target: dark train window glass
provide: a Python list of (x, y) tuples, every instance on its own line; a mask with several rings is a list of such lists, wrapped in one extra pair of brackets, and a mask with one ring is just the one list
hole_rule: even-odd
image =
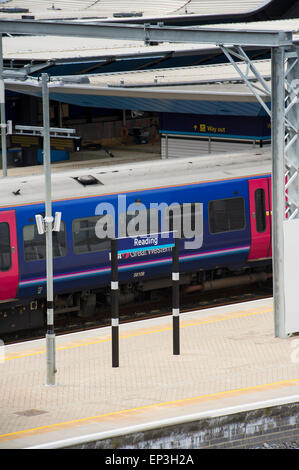
[[(90, 217), (82, 218), (74, 220), (72, 225), (73, 239), (73, 248), (75, 254), (79, 254), (102, 251), (110, 249), (110, 240), (107, 238), (98, 238), (99, 230), (96, 234), (96, 224), (103, 216), (92, 216)], [(105, 232), (105, 228), (103, 223), (103, 233), (108, 233), (108, 231)]]
[(209, 220), (210, 234), (239, 230), (245, 229), (245, 215), (244, 198), (239, 197), (237, 198), (225, 199), (210, 201), (208, 208), (209, 216)]
[[(23, 235), (24, 257), (25, 261), (30, 261), (41, 260), (46, 258), (46, 234), (38, 235), (36, 223), (31, 225), (27, 225), (23, 227)], [(60, 232), (52, 232), (53, 246), (53, 257), (62, 257), (66, 255), (66, 247), (65, 226), (64, 222), (61, 222)]]
[(191, 203), (177, 204), (171, 205), (165, 210), (164, 221), (164, 226), (166, 231), (172, 231), (176, 232), (178, 237), (188, 239), (194, 238), (195, 232), (197, 236), (202, 234), (203, 226), (203, 222), (202, 203)]
[(255, 191), (255, 210), (256, 224), (256, 228), (257, 232), (261, 233), (265, 231), (266, 229), (266, 208), (265, 197), (265, 193), (264, 189), (260, 188)]
[(137, 205), (135, 210), (127, 212), (123, 219), (121, 213), (119, 223), (120, 224), (122, 220), (126, 220), (126, 227), (119, 227), (119, 233), (124, 234), (126, 233), (126, 236), (136, 236), (147, 235), (156, 233), (160, 232), (160, 226), (159, 213), (157, 209), (143, 209), (139, 210)]
[(182, 238), (183, 231), (182, 210), (182, 206), (179, 204), (173, 204), (166, 208), (164, 215), (164, 231), (175, 232), (179, 238)]
[(11, 255), (10, 236), (10, 232), (8, 223), (4, 222), (0, 223), (0, 270), (2, 271), (6, 271), (10, 269), (11, 267)]

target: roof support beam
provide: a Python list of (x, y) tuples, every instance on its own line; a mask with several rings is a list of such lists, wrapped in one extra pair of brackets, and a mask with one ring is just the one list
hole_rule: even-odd
[(61, 22), (57, 23), (49, 21), (21, 20), (0, 20), (0, 33), (39, 35), (72, 36), (99, 38), (125, 39), (145, 41), (158, 41), (185, 43), (233, 44), (235, 45), (250, 46), (248, 45), (275, 47), (292, 45), (292, 32), (278, 31), (237, 30), (221, 29), (191, 28), (155, 26), (147, 24), (143, 25), (114, 24), (104, 23), (100, 24), (92, 23), (87, 23), (81, 24), (70, 22)]
[[(239, 47), (240, 51), (243, 55), (236, 54), (234, 51), (223, 46), (220, 46), (223, 52), (244, 81), (248, 87), (264, 109), (269, 115), (271, 118), (271, 112), (260, 95), (256, 90), (257, 89), (261, 91), (266, 95), (271, 95), (267, 82), (265, 81), (263, 77), (254, 66), (250, 60), (245, 53), (243, 49)], [(233, 56), (236, 56), (247, 63), (247, 70), (246, 74), (243, 73), (237, 63), (234, 61)], [(251, 70), (256, 78), (260, 82), (262, 89), (255, 86), (257, 85), (252, 84), (248, 77), (249, 70)]]

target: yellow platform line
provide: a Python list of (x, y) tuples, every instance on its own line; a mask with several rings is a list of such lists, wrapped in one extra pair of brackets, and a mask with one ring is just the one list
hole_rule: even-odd
[(271, 389), (298, 385), (299, 381), (299, 378), (287, 380), (241, 388), (227, 391), (218, 392), (210, 394), (164, 402), (158, 403), (122, 410), (110, 412), (94, 416), (76, 419), (59, 423), (56, 423), (18, 431), (0, 435), (0, 442), (24, 436), (30, 434), (32, 435), (50, 431), (54, 431), (58, 429), (71, 427), (94, 421), (99, 422), (115, 416), (121, 417), (125, 415), (130, 415), (156, 408), (160, 408), (174, 406), (181, 406), (193, 403), (211, 400), (216, 400), (221, 398), (255, 392), (259, 392)]
[[(255, 315), (259, 315), (273, 312), (273, 308), (271, 307), (244, 313), (244, 311), (237, 311), (232, 314), (221, 314), (213, 316), (206, 320), (190, 321), (184, 319), (179, 326), (182, 328), (204, 325), (228, 320), (241, 318)], [(122, 334), (119, 335), (120, 339), (129, 338), (156, 333), (169, 331), (172, 329), (172, 325), (167, 325), (154, 327), (149, 327)], [(56, 351), (62, 351), (82, 347), (98, 344), (111, 341), (111, 335), (98, 339), (92, 341), (82, 342), (65, 346), (56, 347)], [(11, 353), (11, 356), (5, 357), (5, 361), (29, 357), (46, 353), (46, 348), (38, 351), (28, 352), (24, 354), (20, 353)]]

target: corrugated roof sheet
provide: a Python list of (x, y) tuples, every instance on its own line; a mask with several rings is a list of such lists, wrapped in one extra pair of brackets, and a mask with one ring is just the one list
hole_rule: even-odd
[(103, 38), (98, 39), (90, 38), (70, 37), (51, 36), (50, 41), (48, 36), (39, 36), (38, 41), (36, 36), (18, 36), (14, 37), (3, 37), (3, 54), (5, 59), (51, 60), (60, 59), (78, 59), (82, 58), (108, 56), (106, 55), (116, 56), (149, 53), (155, 54), (161, 51), (170, 50), (182, 51), (188, 49), (196, 49), (205, 48), (208, 46), (199, 44), (192, 44), (187, 46), (184, 44), (172, 44), (166, 43), (155, 46), (146, 46), (140, 41), (117, 39), (112, 40)]
[[(114, 39), (114, 40), (102, 38), (96, 39), (90, 38), (70, 37), (50, 36), (39, 36), (38, 41), (36, 36), (3, 37), (3, 54), (5, 59), (28, 60), (43, 60), (41, 61), (60, 59), (83, 59), (98, 57), (133, 55), (138, 55), (146, 53), (158, 54), (164, 51), (204, 50), (208, 47), (206, 44), (187, 44), (162, 43), (158, 45), (146, 45), (141, 41), (137, 41), (121, 39)], [(292, 31), (294, 40), (299, 42), (299, 17), (298, 19), (250, 23), (250, 25), (242, 23), (206, 26), (209, 28), (218, 28), (234, 30), (262, 30), (285, 31)], [(210, 49), (218, 49), (212, 43)]]
[[(145, 70), (125, 72), (116, 72), (112, 74), (107, 74), (89, 75), (88, 77), (91, 85), (98, 86), (128, 86), (132, 87), (153, 86), (171, 86), (171, 90), (174, 86), (183, 85), (185, 90), (187, 85), (198, 83), (222, 81), (240, 81), (240, 75), (229, 62), (225, 64), (188, 67), (168, 68), (155, 70)], [(267, 60), (261, 60), (252, 62), (263, 76), (270, 77), (271, 73), (271, 61)], [(244, 74), (247, 72), (247, 65), (243, 63), (237, 64)], [(254, 78), (253, 72), (249, 71), (248, 78)]]
[(197, 0), (191, 0), (187, 2), (184, 0), (151, 0), (150, 2), (145, 0), (112, 0), (12, 0), (2, 4), (0, 2), (0, 7), (11, 9), (18, 7), (30, 10), (28, 13), (0, 13), (0, 17), (21, 18), (22, 14), (29, 14), (34, 15), (36, 19), (75, 17), (113, 17), (113, 13), (126, 12), (142, 12), (144, 16), (157, 16), (186, 14), (186, 7), (188, 14), (192, 13), (197, 14), (219, 14), (245, 12), (259, 6), (263, 3), (261, 0), (211, 0), (207, 1)]

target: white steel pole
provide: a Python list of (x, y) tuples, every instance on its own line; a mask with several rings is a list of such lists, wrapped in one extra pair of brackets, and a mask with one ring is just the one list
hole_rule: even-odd
[(286, 338), (285, 325), (285, 303), (284, 280), (284, 241), (283, 224), (285, 216), (285, 177), (284, 154), (285, 132), (285, 100), (284, 77), (284, 47), (274, 47), (272, 51), (272, 148), (272, 210), (273, 214), (272, 218), (273, 236), (272, 240), (273, 264), (273, 286), (274, 308), (274, 321), (275, 337)]
[(0, 102), (1, 124), (1, 137), (2, 159), (2, 165), (3, 177), (7, 177), (7, 152), (6, 131), (6, 127), (5, 98), (5, 88), (3, 74), (3, 51), (2, 38), (2, 34), (0, 34)]
[(45, 181), (45, 214), (46, 244), (46, 263), (47, 285), (47, 331), (46, 335), (47, 357), (47, 385), (55, 385), (55, 376), (56, 370), (55, 359), (55, 344), (54, 321), (53, 283), (53, 257), (52, 234), (53, 223), (52, 208), (51, 183), (51, 165), (50, 142), (50, 129), (49, 106), (49, 99), (48, 78), (48, 74), (42, 74), (42, 88), (43, 110), (43, 158)]

